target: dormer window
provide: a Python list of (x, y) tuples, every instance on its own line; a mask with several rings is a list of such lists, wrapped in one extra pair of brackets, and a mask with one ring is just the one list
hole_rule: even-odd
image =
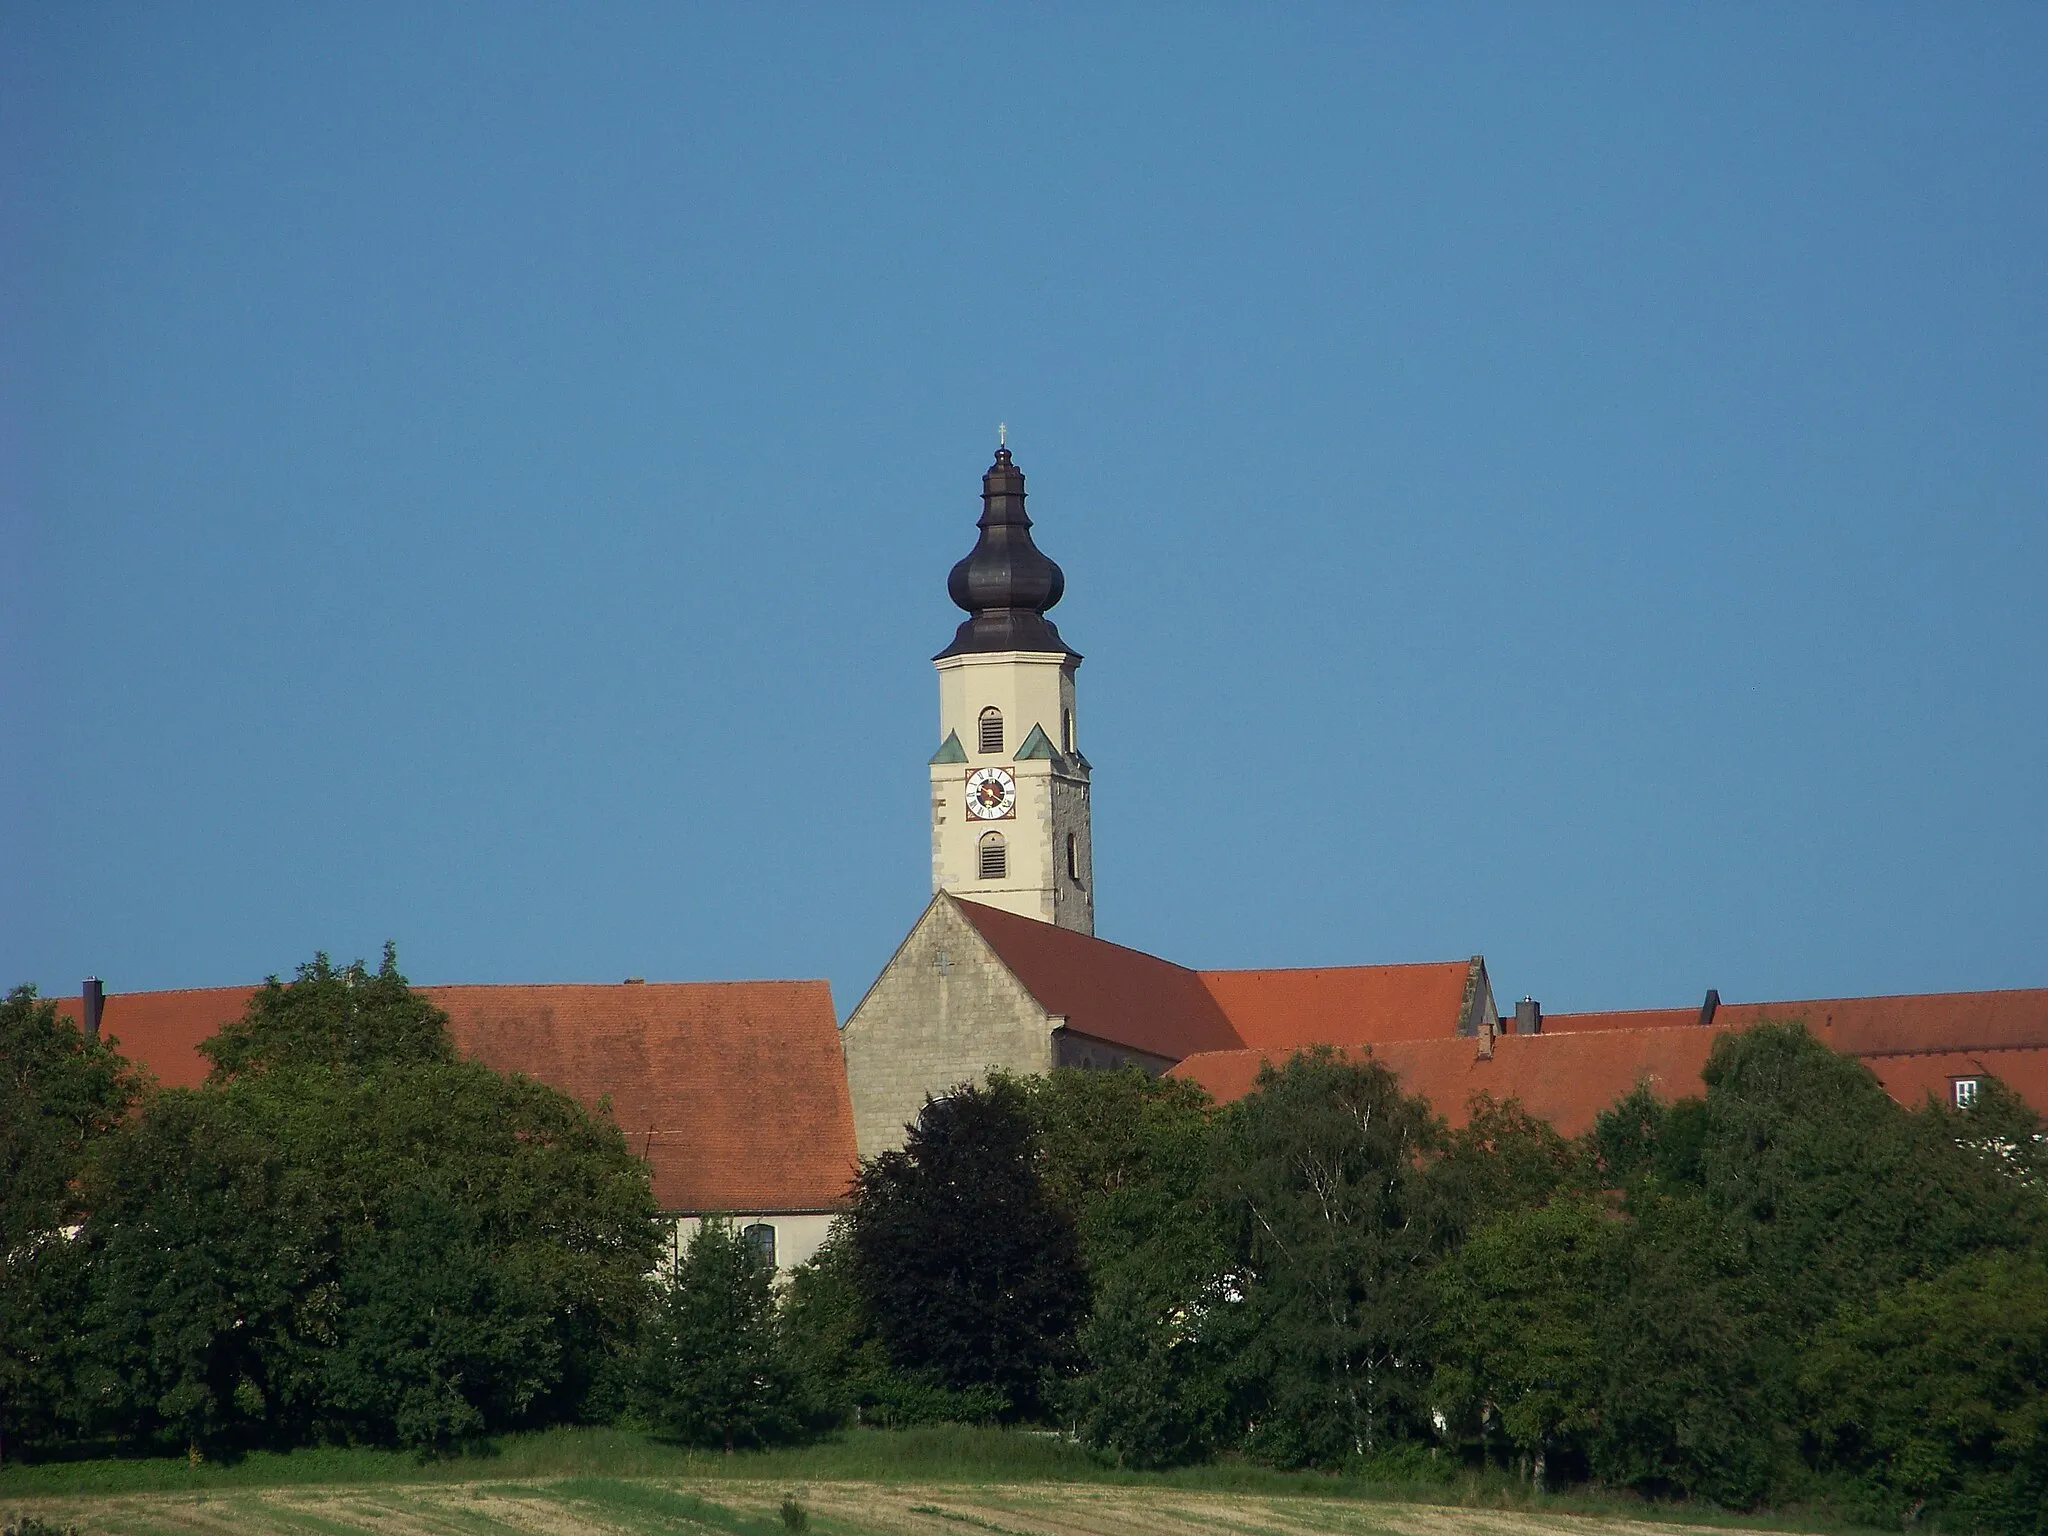
[(978, 859), (979, 879), (983, 881), (999, 881), (1007, 878), (1007, 850), (1005, 840), (1001, 833), (991, 832), (984, 835), (978, 846)]
[(1952, 1100), (1955, 1108), (1965, 1110), (1974, 1106), (1979, 1096), (1980, 1079), (1974, 1077), (1960, 1077), (1951, 1080)]
[(1004, 749), (1004, 722), (1000, 711), (992, 707), (982, 710), (979, 718), (979, 752), (985, 755), (1000, 755)]

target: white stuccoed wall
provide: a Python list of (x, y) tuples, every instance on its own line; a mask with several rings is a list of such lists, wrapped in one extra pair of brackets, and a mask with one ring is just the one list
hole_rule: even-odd
[[(767, 1212), (763, 1213), (733, 1213), (727, 1218), (736, 1232), (756, 1223), (766, 1223), (776, 1230), (776, 1263), (778, 1275), (783, 1275), (809, 1261), (824, 1243), (838, 1214), (827, 1212)], [(687, 1247), (706, 1218), (699, 1216), (673, 1217), (669, 1246), (660, 1264), (663, 1271), (672, 1266)]]

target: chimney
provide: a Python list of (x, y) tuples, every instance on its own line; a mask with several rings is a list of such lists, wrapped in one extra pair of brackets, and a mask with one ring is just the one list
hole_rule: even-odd
[(83, 1033), (89, 1039), (96, 1039), (99, 1035), (104, 1003), (104, 991), (101, 979), (89, 976), (83, 981), (81, 1014)]
[(1702, 1027), (1711, 1025), (1720, 1005), (1720, 997), (1717, 989), (1709, 988), (1700, 1009), (1698, 1022)]
[(1515, 1011), (1515, 1033), (1519, 1035), (1539, 1034), (1542, 1028), (1542, 1012), (1539, 1002), (1526, 996), (1517, 1003)]

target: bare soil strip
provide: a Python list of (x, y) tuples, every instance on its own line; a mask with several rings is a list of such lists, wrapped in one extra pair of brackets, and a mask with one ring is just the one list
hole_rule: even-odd
[[(584, 1479), (511, 1485), (490, 1482), (21, 1499), (0, 1510), (0, 1518), (36, 1517), (59, 1529), (74, 1525), (83, 1536), (393, 1536), (637, 1536), (649, 1532), (720, 1531), (715, 1509), (701, 1522), (677, 1511), (685, 1504), (640, 1509), (597, 1496), (598, 1486), (691, 1498), (777, 1530), (783, 1497), (794, 1494), (813, 1518), (816, 1536), (1456, 1536), (1704, 1536), (1699, 1527), (1568, 1514), (1536, 1514), (1287, 1495), (1240, 1494), (1092, 1484), (913, 1485), (848, 1482), (797, 1484), (655, 1479)], [(1718, 1536), (1750, 1536), (1725, 1529)]]

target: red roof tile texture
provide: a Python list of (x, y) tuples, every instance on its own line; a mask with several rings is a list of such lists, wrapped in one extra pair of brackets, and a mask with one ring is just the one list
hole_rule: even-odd
[(1959, 1078), (1995, 1075), (2034, 1108), (2048, 1112), (2048, 1048), (2033, 1048), (1875, 1056), (1864, 1059), (1892, 1097), (1911, 1107), (1930, 1097), (1952, 1103), (1953, 1083)]
[(1194, 971), (1155, 956), (962, 899), (959, 908), (1048, 1014), (1063, 1016), (1074, 1031), (1173, 1061), (1200, 1052), (1255, 1047), (1277, 1048), (1322, 1041), (1339, 1045), (1456, 1034), (1472, 962), (1298, 969)]
[[(1714, 1024), (1746, 1027), (1765, 1020), (1802, 1022), (1837, 1049), (1861, 1055), (1898, 1052), (2048, 1046), (2048, 988), (1993, 991), (1724, 1004), (1714, 1014)], [(1697, 1026), (1697, 1008), (1547, 1015), (1544, 1021), (1545, 1034)]]
[[(832, 1209), (844, 1202), (855, 1161), (852, 1118), (829, 987), (823, 980), (766, 982), (420, 987), (447, 1015), (458, 1050), (498, 1071), (522, 1073), (568, 1092), (593, 1109), (606, 1101), (632, 1152), (649, 1163), (655, 1199), (664, 1210), (758, 1212)], [(253, 987), (109, 995), (102, 1030), (167, 1086), (197, 1086), (209, 1066), (195, 1047), (223, 1023), (241, 1015)], [(72, 997), (59, 1004), (76, 1018), (80, 1001)]]
[(1743, 1026), (1766, 1019), (1801, 1021), (1836, 1048), (1861, 1055), (2048, 1046), (2048, 988), (1723, 1005), (1715, 1020)]
[[(211, 1065), (196, 1047), (225, 1024), (241, 1017), (257, 987), (242, 986), (105, 995), (100, 1034), (114, 1043), (128, 1059), (144, 1067), (165, 1087), (197, 1087), (205, 1080)], [(82, 999), (76, 995), (55, 999), (60, 1010), (75, 1021), (82, 1018)]]
[(1437, 963), (1301, 969), (1205, 971), (1198, 973), (1246, 1046), (1273, 1049), (1317, 1043), (1350, 1046), (1388, 1041), (1455, 1036), (1464, 1011), (1471, 960)]
[(1063, 1016), (1076, 1032), (1172, 1061), (1198, 1051), (1237, 1048), (1242, 1042), (1198, 973), (1152, 955), (970, 901), (957, 900), (958, 908), (1047, 1013)]
[[(1667, 1031), (1548, 1036), (1497, 1037), (1491, 1059), (1482, 1057), (1473, 1038), (1394, 1041), (1353, 1048), (1343, 1054), (1375, 1059), (1398, 1074), (1405, 1093), (1423, 1097), (1455, 1127), (1468, 1119), (1471, 1098), (1484, 1091), (1500, 1101), (1515, 1097), (1529, 1113), (1550, 1123), (1563, 1135), (1577, 1135), (1591, 1128), (1596, 1114), (1645, 1079), (1665, 1099), (1701, 1092), (1699, 1074), (1717, 1031), (1696, 1029), (1683, 1034)], [(1293, 1051), (1244, 1051), (1191, 1056), (1169, 1074), (1196, 1082), (1222, 1103), (1250, 1093), (1262, 1064), (1282, 1065)]]
[[(1548, 1016), (1542, 1035), (1498, 1036), (1487, 1059), (1474, 1038), (1389, 1040), (1370, 1044), (1370, 1054), (1400, 1075), (1405, 1091), (1425, 1097), (1454, 1124), (1463, 1124), (1471, 1095), (1485, 1090), (1498, 1099), (1512, 1098), (1568, 1136), (1588, 1130), (1599, 1112), (1644, 1080), (1664, 1099), (1702, 1093), (1701, 1073), (1716, 1037), (1767, 1020), (1802, 1021), (1832, 1047), (1859, 1056), (1896, 1100), (1913, 1107), (1930, 1095), (1947, 1100), (1957, 1077), (1996, 1075), (2036, 1108), (2048, 1112), (2048, 990), (1722, 1006), (1712, 1027), (1699, 1027), (1697, 1010), (1647, 1010), (1626, 1014)], [(1203, 1053), (1183, 1060), (1171, 1073), (1199, 1083), (1222, 1103), (1249, 1093), (1262, 1063), (1285, 1061), (1290, 1048)], [(1620, 1022), (1649, 1019), (1652, 1027)]]

